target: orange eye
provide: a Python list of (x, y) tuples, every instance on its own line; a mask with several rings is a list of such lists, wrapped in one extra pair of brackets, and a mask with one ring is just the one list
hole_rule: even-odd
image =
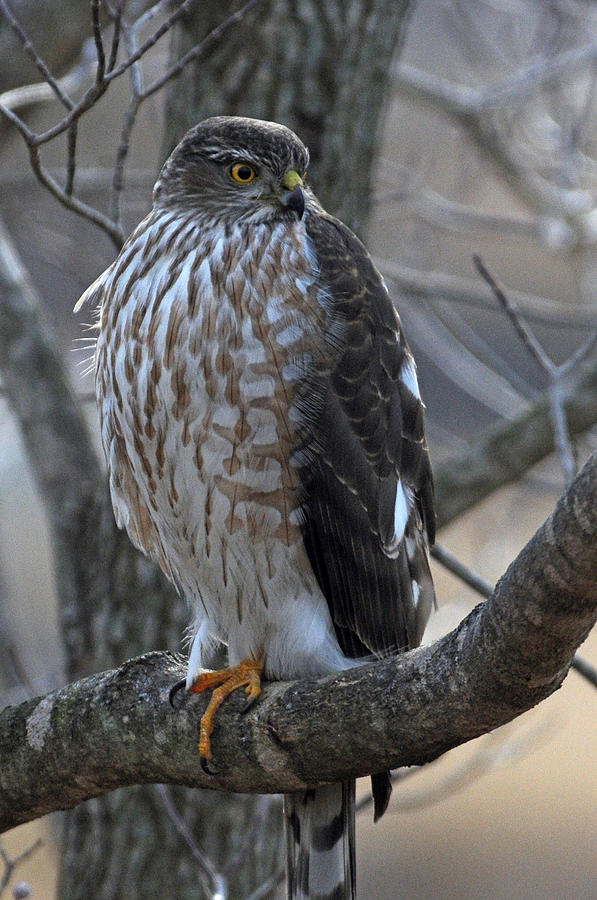
[(231, 176), (238, 184), (250, 184), (257, 176), (257, 172), (250, 164), (242, 162), (234, 164), (231, 169)]

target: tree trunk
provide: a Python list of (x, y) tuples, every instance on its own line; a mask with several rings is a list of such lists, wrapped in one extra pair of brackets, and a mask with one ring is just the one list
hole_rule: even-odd
[[(369, 213), (372, 175), (390, 68), (405, 31), (411, 0), (264, 0), (230, 31), (206, 67), (201, 59), (187, 69), (184, 77), (172, 85), (166, 106), (165, 156), (169, 153), (184, 132), (196, 122), (211, 115), (242, 115), (281, 122), (294, 129), (310, 150), (309, 180), (324, 207), (362, 235), (365, 231)], [(205, 0), (173, 34), (172, 59), (181, 57), (216, 25), (239, 8), (239, 0)]]

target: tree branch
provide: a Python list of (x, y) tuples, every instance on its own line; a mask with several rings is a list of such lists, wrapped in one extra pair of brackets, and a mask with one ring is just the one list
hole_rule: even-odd
[[(481, 308), (485, 308), (492, 303), (492, 295), (488, 287), (478, 280), (452, 276), (440, 271), (415, 269), (386, 258), (374, 257), (374, 261), (386, 279), (396, 287), (397, 291), (413, 293), (418, 296), (437, 298)], [(562, 304), (561, 301), (509, 289), (509, 297), (524, 313), (527, 319), (555, 325), (562, 328), (593, 328), (595, 323), (594, 310), (588, 305), (581, 303), (570, 306)]]
[(0, 827), (8, 828), (59, 808), (68, 808), (120, 786), (146, 782), (167, 782), (242, 792), (289, 792), (307, 786), (401, 766), (425, 763), (456, 746), (511, 720), (555, 692), (566, 676), (576, 647), (585, 639), (597, 617), (597, 458), (594, 454), (549, 517), (503, 576), (490, 599), (475, 608), (455, 630), (433, 645), (327, 678), (267, 685), (259, 702), (247, 716), (242, 716), (243, 696), (233, 696), (218, 713), (213, 745), (220, 774), (210, 778), (201, 772), (197, 750), (198, 724), (207, 698), (188, 696), (176, 712), (168, 706), (168, 688), (181, 673), (182, 659), (156, 652), (127, 662), (120, 668), (87, 678), (46, 696), (6, 709), (0, 716)]
[[(434, 475), (439, 527), (443, 526), (475, 505), (497, 489), (515, 481), (553, 450), (555, 445), (549, 395), (546, 391), (542, 400), (509, 421), (500, 421), (484, 430), (483, 434), (453, 456), (447, 457), (434, 466)], [(561, 382), (562, 404), (565, 410), (570, 434), (577, 434), (590, 428), (597, 420), (597, 365), (595, 360), (587, 360), (579, 365), (577, 370)]]

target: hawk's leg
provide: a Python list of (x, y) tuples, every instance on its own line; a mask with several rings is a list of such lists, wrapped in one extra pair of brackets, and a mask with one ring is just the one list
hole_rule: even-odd
[(245, 711), (249, 709), (261, 693), (261, 676), (263, 669), (262, 660), (246, 659), (236, 666), (217, 671), (209, 671), (201, 673), (196, 679), (190, 689), (191, 693), (201, 693), (208, 689), (215, 688), (206, 710), (202, 717), (200, 725), (200, 733), (199, 750), (204, 770), (209, 771), (203, 763), (212, 759), (211, 744), (211, 735), (213, 731), (215, 714), (225, 699), (235, 690), (244, 686), (249, 699)]

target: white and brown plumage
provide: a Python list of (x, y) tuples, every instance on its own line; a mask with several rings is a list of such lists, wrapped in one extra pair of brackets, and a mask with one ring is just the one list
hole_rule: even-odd
[[(415, 365), (385, 286), (362, 244), (342, 223), (325, 213), (303, 180), (309, 155), (297, 136), (283, 126), (248, 119), (217, 116), (190, 130), (165, 164), (155, 189), (153, 210), (137, 228), (111, 267), (89, 288), (80, 302), (100, 305), (100, 331), (96, 354), (96, 377), (103, 439), (116, 518), (137, 546), (154, 559), (189, 600), (195, 620), (186, 687), (211, 686), (217, 681), (201, 682), (203, 656), (213, 640), (227, 643), (231, 667), (245, 663), (239, 683), (250, 683), (256, 696), (260, 671), (271, 680), (326, 674), (358, 664), (365, 656), (395, 653), (417, 645), (434, 599), (426, 548), (433, 535), (432, 486)], [(350, 897), (354, 896), (353, 786), (345, 783), (288, 798), (289, 897)], [(383, 812), (390, 791), (384, 774), (374, 777), (377, 813)], [(209, 734), (202, 734), (204, 754), (210, 755)]]

